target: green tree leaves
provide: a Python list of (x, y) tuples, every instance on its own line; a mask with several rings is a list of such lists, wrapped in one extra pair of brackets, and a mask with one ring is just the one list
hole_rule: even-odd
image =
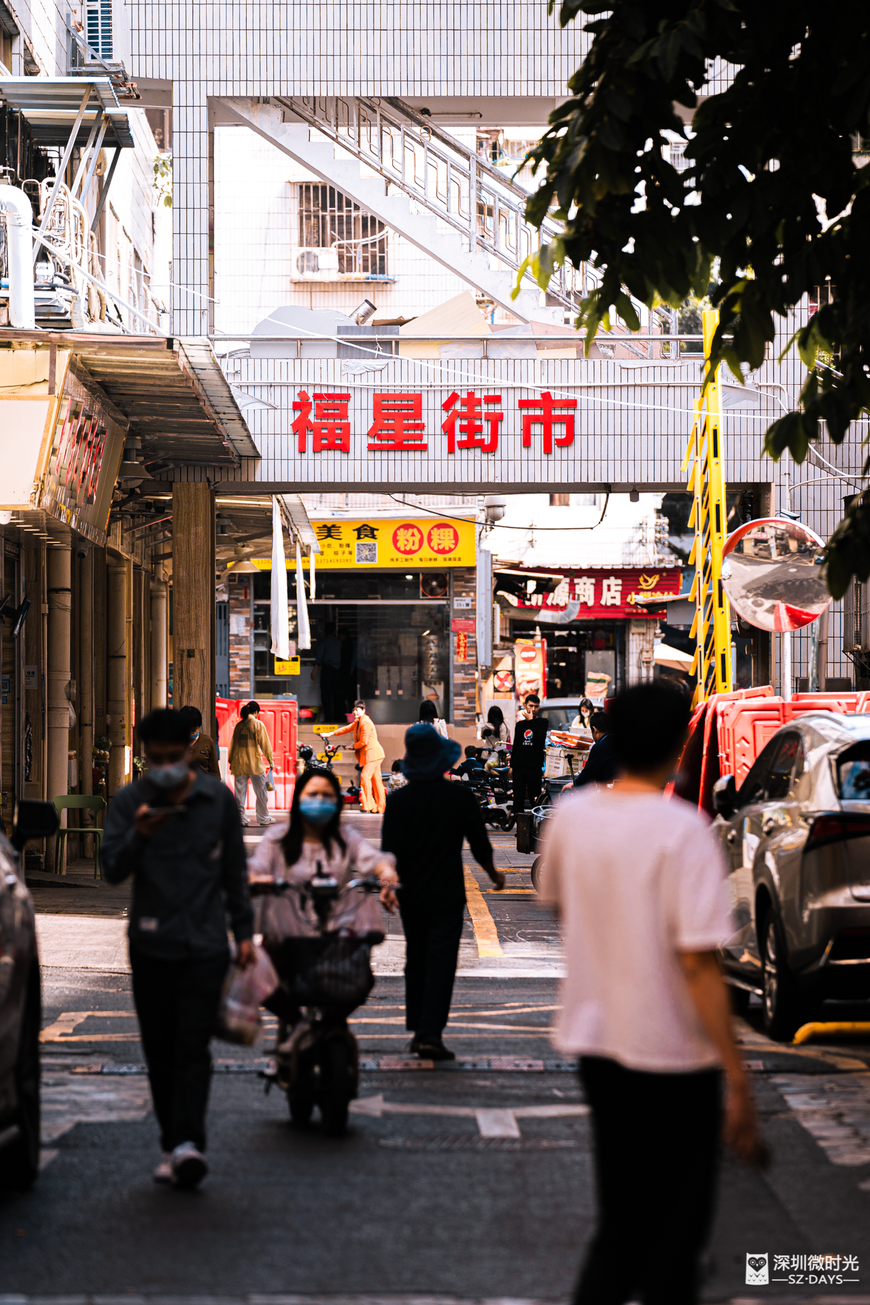
[[(776, 459), (787, 449), (800, 462), (823, 428), (833, 442), (842, 442), (851, 423), (870, 412), (870, 169), (855, 166), (854, 141), (870, 135), (870, 5), (845, 0), (833, 10), (798, 0), (563, 0), (559, 15), (563, 26), (582, 13), (593, 38), (588, 56), (569, 81), (572, 98), (551, 115), (549, 128), (531, 156), (541, 186), (527, 203), (528, 218), (539, 225), (553, 202), (567, 218), (564, 234), (529, 261), (541, 286), (560, 262), (590, 263), (602, 272), (602, 280), (580, 307), (577, 323), (591, 338), (615, 311), (631, 326), (635, 320), (629, 294), (650, 306), (706, 296), (714, 262), (720, 279), (710, 298), (721, 314), (711, 361), (727, 363), (737, 378), (763, 362), (782, 316), (821, 286), (820, 307), (794, 339), (807, 373), (797, 412), (783, 416), (766, 433), (765, 448)], [(830, 589), (870, 573), (870, 500), (861, 495), (852, 506), (828, 545)], [(684, 171), (674, 166), (669, 145), (673, 134), (686, 138)], [(691, 135), (674, 106), (694, 111)]]

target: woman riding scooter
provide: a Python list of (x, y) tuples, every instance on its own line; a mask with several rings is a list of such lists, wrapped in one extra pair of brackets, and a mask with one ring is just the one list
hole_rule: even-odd
[(283, 982), (265, 1004), (281, 1021), (276, 1049), (279, 1083), (286, 1089), (293, 1119), (307, 1119), (314, 1104), (319, 1104), (328, 1132), (342, 1132), (350, 1095), (341, 1088), (329, 1090), (328, 1077), (355, 1078), (356, 1044), (345, 1023), (352, 1011), (362, 1004), (373, 983), (369, 963), (371, 910), (366, 908), (366, 888), (371, 887), (389, 912), (395, 911), (398, 880), (393, 856), (378, 851), (354, 828), (341, 828), (342, 795), (337, 777), (329, 772), (309, 770), (297, 779), (288, 825), (268, 830), (249, 863), (250, 885), (262, 904), (258, 929)]

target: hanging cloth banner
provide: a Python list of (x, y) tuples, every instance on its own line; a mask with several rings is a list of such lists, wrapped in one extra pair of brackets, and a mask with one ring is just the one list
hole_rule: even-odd
[(282, 522), (278, 499), (272, 496), (272, 559), (271, 582), (271, 652), (280, 661), (287, 661), (290, 655), (289, 640), (289, 618)]
[(312, 546), (309, 553), (309, 569), (310, 597), (313, 602), (316, 598), (316, 581), (315, 558), (315, 552)]
[(296, 583), (297, 605), (297, 650), (307, 650), (311, 648), (311, 638), (306, 596), (304, 575), (300, 543), (296, 543)]

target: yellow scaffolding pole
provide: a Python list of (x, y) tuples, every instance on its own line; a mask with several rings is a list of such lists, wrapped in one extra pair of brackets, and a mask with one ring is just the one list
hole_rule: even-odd
[[(688, 471), (687, 487), (694, 501), (689, 525), (694, 531), (694, 541), (688, 564), (696, 567), (690, 598), (695, 600), (695, 615), (690, 635), (697, 641), (692, 671), (698, 680), (693, 701), (695, 705), (716, 693), (732, 691), (730, 608), (722, 583), (722, 549), (727, 532), (726, 490), (722, 464), (721, 435), (721, 389), (718, 372), (695, 401), (695, 420), (681, 470)], [(709, 357), (712, 340), (718, 321), (717, 311), (704, 311), (703, 316), (704, 357)]]

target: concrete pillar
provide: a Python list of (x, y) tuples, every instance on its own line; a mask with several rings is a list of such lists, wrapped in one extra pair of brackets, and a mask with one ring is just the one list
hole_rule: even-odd
[(120, 558), (110, 558), (107, 569), (107, 695), (108, 735), (111, 745), (108, 776), (108, 794), (112, 795), (129, 780), (132, 760), (130, 729), (130, 606), (132, 598), (132, 564)]
[[(79, 633), (79, 650), (78, 707), (80, 748), (78, 762), (79, 791), (84, 795), (92, 795), (94, 724), (94, 550), (88, 547), (81, 561), (79, 576), (78, 629)], [(83, 855), (90, 858), (93, 854), (93, 838), (88, 835), (83, 838)], [(90, 823), (83, 819), (77, 823)], [(82, 816), (91, 816), (86, 811)]]
[(150, 710), (157, 708), (165, 708), (167, 704), (168, 652), (167, 636), (168, 632), (168, 588), (163, 580), (152, 579), (151, 585), (150, 604), (151, 629), (150, 633), (151, 647)]
[(174, 483), (172, 517), (173, 525), (173, 706), (178, 709), (185, 705), (196, 706), (202, 714), (205, 729), (211, 734), (214, 728), (216, 687), (215, 640), (215, 550), (214, 495), (208, 483)]
[[(47, 591), (48, 613), (47, 650), (47, 793), (49, 801), (68, 793), (69, 705), (67, 689), (71, 676), (70, 664), (71, 612), (71, 549), (68, 543), (47, 549)], [(56, 859), (56, 839), (48, 840), (48, 868), (58, 870)]]

